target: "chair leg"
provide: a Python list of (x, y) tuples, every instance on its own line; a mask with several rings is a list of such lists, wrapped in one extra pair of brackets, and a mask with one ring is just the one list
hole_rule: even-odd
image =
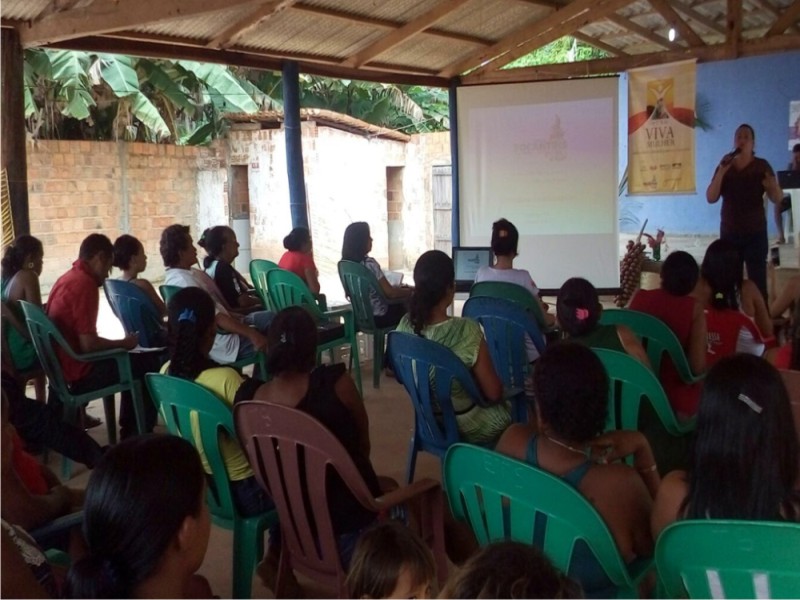
[(114, 395), (111, 395), (103, 397), (104, 410), (109, 444), (113, 445), (117, 443), (116, 412), (115, 397)]
[(380, 389), (380, 377), (383, 367), (384, 357), (385, 337), (383, 331), (375, 331), (373, 338), (373, 388)]
[[(78, 415), (79, 412), (79, 408), (67, 400), (66, 402), (63, 402), (63, 418), (65, 422), (75, 425), (80, 426)], [(67, 482), (71, 477), (71, 473), (72, 461), (68, 458), (62, 455), (62, 479)]]
[(418, 447), (416, 436), (416, 428), (411, 437), (409, 445), (409, 452), (407, 464), (406, 485), (411, 484), (413, 480), (415, 469)]
[(263, 532), (253, 523), (249, 523), (245, 520), (237, 518), (234, 523), (233, 556), (233, 571), (232, 598), (251, 598), (253, 575), (256, 565), (263, 555)]

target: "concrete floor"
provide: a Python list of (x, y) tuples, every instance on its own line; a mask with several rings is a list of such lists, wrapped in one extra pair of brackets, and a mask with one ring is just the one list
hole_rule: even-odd
[[(403, 481), (409, 441), (413, 424), (413, 411), (405, 390), (393, 379), (383, 375), (379, 391), (371, 387), (371, 361), (361, 361), (364, 386), (364, 400), (370, 420), (372, 447), (372, 461), (378, 474), (391, 477), (398, 481)], [(207, 556), (199, 573), (208, 578), (215, 593), (224, 598), (231, 595), (231, 532), (213, 526)], [(707, 246), (714, 238), (687, 236), (667, 239), (669, 249), (683, 249), (694, 255), (700, 263)], [(98, 324), (100, 335), (111, 338), (123, 337), (122, 328), (103, 299)], [(778, 272), (778, 281), (797, 273), (799, 252), (791, 244), (780, 246), (782, 267)], [(417, 463), (416, 478), (431, 477), (441, 481), (439, 461), (427, 453), (420, 453)], [(85, 488), (89, 474), (83, 466), (75, 464), (69, 486)], [(299, 578), (307, 597), (333, 597), (328, 591), (307, 580)], [(254, 577), (252, 598), (273, 598), (272, 593), (262, 585), (258, 577)], [(339, 281), (331, 278), (322, 282), (324, 291), (334, 290), (328, 297), (338, 300)], [(658, 286), (658, 275), (652, 273), (643, 275), (643, 287)], [(102, 402), (93, 402), (88, 409), (92, 415), (103, 418)], [(99, 427), (90, 432), (101, 443), (106, 443), (105, 427)], [(54, 471), (60, 474), (60, 457), (51, 453), (50, 464)], [(621, 236), (620, 245), (623, 252), (628, 239), (634, 236)], [(458, 315), (464, 300), (456, 301), (455, 311)], [(410, 283), (412, 278), (407, 274), (406, 280)]]

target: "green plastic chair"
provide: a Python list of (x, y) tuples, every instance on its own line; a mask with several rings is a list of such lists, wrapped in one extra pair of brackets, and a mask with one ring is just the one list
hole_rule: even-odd
[(383, 368), (386, 336), (389, 332), (394, 330), (396, 326), (392, 326), (380, 328), (376, 326), (371, 301), (371, 292), (375, 294), (388, 304), (396, 301), (386, 298), (374, 274), (361, 263), (343, 260), (338, 263), (339, 276), (346, 295), (351, 302), (357, 331), (373, 335), (373, 388), (379, 388), (381, 372)]
[[(272, 510), (260, 515), (245, 518), (239, 515), (234, 504), (228, 477), (219, 445), (220, 435), (226, 434), (232, 439), (236, 440), (231, 409), (211, 391), (191, 381), (167, 375), (154, 373), (146, 375), (146, 381), (152, 397), (158, 403), (167, 428), (171, 434), (184, 438), (204, 454), (211, 471), (206, 499), (214, 524), (233, 531), (233, 545), (232, 598), (250, 598), (253, 573), (258, 562), (262, 559), (264, 548), (264, 532), (277, 521), (277, 512)], [(192, 432), (192, 421), (197, 423), (200, 439), (196, 439)]]
[(163, 284), (159, 286), (159, 292), (165, 304), (167, 304), (174, 294), (182, 288), (180, 286)]
[(275, 310), (272, 306), (268, 291), (266, 279), (266, 274), (269, 270), (279, 268), (275, 262), (264, 259), (251, 259), (249, 266), (250, 275), (254, 287), (266, 310)]
[[(19, 301), (40, 363), (48, 378), (49, 383), (63, 403), (63, 415), (66, 422), (77, 425), (79, 418), (79, 409), (93, 400), (103, 398), (109, 443), (113, 444), (117, 442), (116, 420), (114, 396), (117, 392), (130, 391), (135, 414), (138, 432), (145, 433), (145, 418), (141, 385), (133, 376), (128, 352), (121, 349), (108, 350), (81, 354), (76, 353), (57, 328), (40, 307), (25, 301)], [(86, 362), (95, 362), (111, 359), (115, 361), (119, 375), (119, 382), (99, 389), (79, 394), (72, 393), (64, 377), (56, 351), (56, 346), (73, 359)], [(62, 475), (67, 480), (71, 475), (71, 461), (64, 456), (62, 464)]]
[[(317, 350), (318, 362), (322, 352), (346, 345), (350, 346), (350, 356), (352, 368), (355, 372), (355, 379), (359, 393), (363, 393), (353, 310), (349, 307), (325, 311), (321, 310), (314, 297), (302, 279), (292, 272), (282, 269), (272, 269), (266, 274), (267, 286), (273, 307), (279, 311), (291, 306), (301, 306), (311, 314), (317, 324), (318, 340)], [(343, 324), (338, 322), (341, 317)]]
[(637, 559), (631, 566), (625, 563), (604, 520), (592, 505), (581, 493), (558, 477), (520, 461), (480, 447), (459, 443), (449, 449), (444, 460), (443, 483), (454, 518), (469, 523), (481, 547), (496, 541), (510, 540), (537, 546), (548, 556), (556, 567), (569, 574), (578, 541), (588, 546), (616, 590), (603, 591), (621, 597), (638, 598), (638, 586), (652, 566), (652, 559)]
[(655, 556), (660, 585), (666, 598), (700, 598), (800, 598), (800, 524), (777, 522), (729, 520), (688, 520), (674, 523), (662, 531), (657, 541)]
[(543, 333), (550, 333), (556, 329), (552, 326), (548, 326), (543, 313), (539, 304), (529, 290), (519, 285), (510, 282), (490, 281), (481, 281), (473, 284), (470, 289), (469, 297), (488, 297), (503, 298), (514, 302), (521, 305), (533, 314), (539, 327)]
[(661, 364), (665, 355), (669, 356), (684, 383), (692, 384), (702, 380), (705, 374), (695, 375), (692, 371), (684, 350), (675, 334), (663, 321), (652, 315), (639, 311), (628, 309), (607, 309), (602, 312), (600, 320), (601, 324), (627, 325), (639, 338), (647, 352), (648, 357), (655, 373), (660, 373)]

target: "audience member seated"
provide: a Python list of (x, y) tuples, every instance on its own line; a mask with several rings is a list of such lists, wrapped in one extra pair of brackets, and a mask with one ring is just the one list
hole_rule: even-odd
[(120, 280), (132, 283), (141, 289), (151, 300), (159, 313), (162, 317), (166, 315), (166, 306), (149, 280), (138, 277), (147, 268), (147, 256), (141, 242), (133, 236), (125, 234), (115, 239), (113, 250), (114, 257), (113, 266), (121, 270)]
[(228, 226), (215, 226), (205, 230), (197, 244), (206, 250), (207, 254), (203, 262), (204, 270), (213, 280), (231, 310), (242, 313), (247, 313), (255, 311), (263, 311), (264, 307), (252, 287), (242, 275), (233, 267), (233, 261), (239, 254), (239, 244), (234, 231)]
[(409, 302), (409, 313), (404, 316), (397, 327), (398, 331), (415, 334), (441, 344), (453, 351), (472, 373), (488, 406), (477, 406), (458, 383), (453, 385), (451, 397), (459, 431), (464, 442), (493, 445), (501, 434), (511, 423), (509, 402), (504, 401), (502, 383), (494, 368), (488, 348), (479, 324), (471, 319), (448, 316), (447, 309), (453, 302), (455, 291), (455, 278), (453, 261), (446, 253), (433, 249), (421, 255), (414, 268), (414, 279), (415, 287)]
[(599, 323), (602, 309), (596, 288), (584, 278), (570, 278), (562, 285), (557, 298), (557, 322), (567, 338), (591, 348), (602, 348), (627, 353), (649, 367), (649, 360), (640, 341), (628, 327), (623, 325), (603, 325)]
[(435, 598), (436, 572), (434, 558), (429, 548), (406, 526), (394, 519), (373, 526), (362, 534), (354, 551), (347, 579), (347, 589), (351, 598)]
[[(2, 486), (0, 486), (2, 519), (29, 531), (43, 526), (60, 517), (79, 510), (83, 502), (83, 495), (81, 490), (69, 488), (61, 484), (56, 475), (24, 450), (22, 441), (9, 421), (9, 410), (7, 400), (3, 394), (1, 412), (2, 432)], [(68, 547), (66, 542), (62, 548)]]
[[(342, 259), (363, 264), (374, 274), (385, 297), (390, 300), (397, 300), (408, 298), (411, 294), (411, 289), (404, 287), (396, 287), (391, 285), (386, 278), (380, 265), (376, 260), (368, 255), (372, 248), (372, 241), (369, 224), (365, 222), (355, 222), (347, 226), (344, 235), (342, 251)], [(375, 294), (371, 294), (371, 299), (376, 328), (395, 327), (406, 312), (405, 304), (401, 302), (393, 303), (388, 303)]]
[[(513, 262), (518, 253), (518, 242), (519, 236), (517, 228), (509, 221), (505, 219), (500, 219), (493, 224), (492, 230), (491, 247), (496, 260), (494, 266), (481, 266), (476, 275), (475, 282), (490, 281), (496, 281), (512, 283), (523, 287), (529, 291), (540, 307), (548, 326), (555, 324), (555, 317), (547, 312), (547, 307), (540, 299), (539, 290), (528, 271), (524, 269), (517, 269), (513, 267)], [(532, 341), (526, 336), (526, 350), (530, 362), (535, 361), (539, 354)]]
[[(120, 340), (112, 340), (101, 337), (97, 334), (97, 320), (99, 308), (99, 295), (98, 288), (108, 276), (113, 258), (113, 246), (109, 238), (101, 234), (90, 234), (81, 244), (78, 258), (70, 269), (56, 281), (50, 292), (47, 305), (47, 314), (76, 353), (85, 353), (115, 349), (131, 350), (138, 345), (138, 335), (132, 334)], [(59, 360), (64, 376), (74, 393), (82, 393), (101, 388), (118, 381), (117, 363), (112, 359), (89, 363), (75, 360), (65, 353), (59, 352)], [(122, 392), (119, 421), (121, 438), (125, 439), (137, 432), (136, 420), (130, 392)], [(141, 381), (145, 373), (158, 371), (158, 357), (149, 353), (129, 354), (133, 376)], [(156, 421), (156, 409), (149, 397), (146, 387), (142, 381), (142, 391), (146, 431), (151, 431)], [(50, 398), (57, 396), (51, 388)]]
[(295, 273), (305, 282), (312, 294), (320, 294), (319, 272), (314, 262), (312, 240), (309, 230), (304, 227), (296, 227), (284, 238), (283, 243), (286, 250), (278, 263), (279, 267)]
[(705, 380), (697, 417), (696, 439), (688, 471), (673, 471), (665, 477), (657, 496), (652, 516), (652, 532), (655, 537), (670, 523), (683, 519), (728, 519), (790, 521), (800, 521), (800, 495), (798, 491), (798, 441), (788, 395), (780, 374), (763, 359), (751, 355), (740, 354), (723, 359), (711, 368)]
[[(630, 301), (629, 308), (655, 316), (666, 324), (675, 334), (685, 353), (693, 373), (698, 374), (705, 372), (706, 366), (707, 334), (706, 322), (703, 305), (691, 295), (699, 279), (699, 268), (694, 258), (685, 251), (674, 251), (666, 258), (661, 269), (661, 288), (653, 290), (638, 290)], [(659, 378), (674, 410), (679, 418), (684, 419), (691, 417), (696, 413), (702, 384), (687, 384), (682, 381), (671, 359), (667, 356), (663, 359), (659, 374)]]
[(206, 501), (206, 480), (198, 454), (190, 443), (177, 436), (151, 434), (127, 440), (112, 448), (99, 463), (90, 477), (86, 491), (83, 529), (88, 555), (72, 564), (67, 576), (66, 598), (213, 598), (207, 581), (196, 573), (203, 561), (208, 545), (211, 521)]
[[(731, 310), (738, 311), (750, 318), (755, 324), (762, 339), (771, 338), (773, 334), (771, 318), (764, 299), (757, 286), (750, 279), (743, 279), (743, 261), (737, 248), (729, 241), (720, 239), (713, 242), (708, 247), (701, 266), (701, 278), (696, 295), (707, 310)], [(757, 354), (764, 351), (762, 347), (758, 353), (760, 344), (756, 342), (743, 331), (739, 337), (737, 352)]]
[[(266, 332), (273, 313), (261, 311), (247, 315), (244, 319), (228, 310), (224, 299), (211, 278), (198, 269), (191, 268), (197, 263), (197, 253), (187, 226), (176, 224), (168, 227), (162, 232), (160, 243), (160, 252), (166, 269), (165, 284), (181, 287), (199, 287), (208, 293), (215, 302), (215, 324), (221, 331), (217, 332), (210, 355), (213, 360), (220, 364), (232, 363), (241, 358), (252, 356), (255, 352), (266, 348)], [(256, 323), (254, 315), (259, 315), (260, 323)], [(267, 315), (268, 318), (261, 320), (260, 315)], [(256, 328), (248, 326), (251, 322)]]
[[(39, 362), (18, 302), (23, 300), (42, 307), (39, 278), (43, 267), (43, 247), (40, 240), (30, 235), (21, 235), (16, 238), (12, 244), (6, 247), (2, 262), (2, 270), (1, 274), (2, 286), (0, 290), (2, 301), (12, 314), (3, 313), (7, 325), (2, 333), (4, 340), (7, 345), (14, 368), (18, 372), (25, 372), (38, 368)], [(42, 375), (35, 378), (35, 391), (37, 400), (44, 402), (46, 398), (45, 393), (46, 377)]]
[(580, 585), (560, 572), (541, 551), (532, 546), (513, 541), (504, 541), (490, 544), (485, 547), (450, 578), (440, 596), (441, 598), (464, 599), (482, 599), (486, 598), (507, 599), (538, 598), (584, 598)]
[(769, 313), (773, 320), (782, 317), (800, 298), (800, 275), (794, 276), (787, 280), (779, 293), (777, 290), (777, 285), (775, 281), (775, 267), (770, 264), (768, 268), (770, 278)]
[[(548, 347), (534, 367), (533, 382), (536, 401), (535, 422), (511, 425), (499, 440), (496, 450), (559, 476), (587, 497), (606, 522), (624, 560), (629, 563), (637, 557), (651, 556), (654, 544), (649, 528), (652, 500), (658, 489), (660, 480), (652, 452), (645, 437), (638, 431), (613, 431), (603, 434), (608, 408), (609, 381), (600, 359), (586, 346), (570, 342), (561, 342)], [(581, 582), (587, 595), (598, 594), (608, 597), (612, 585), (588, 548), (581, 545), (575, 549), (570, 575)], [(629, 456), (633, 457), (633, 467), (620, 461)]]
[[(342, 363), (316, 366), (316, 324), (308, 312), (300, 307), (288, 307), (277, 314), (269, 330), (269, 347), (267, 367), (272, 379), (258, 388), (253, 399), (290, 407), (308, 413), (331, 431), (341, 443), (353, 460), (371, 493), (376, 497), (382, 494), (377, 477), (369, 458), (370, 446), (368, 417), (361, 397)], [(330, 481), (329, 496), (332, 521), (343, 566), (348, 567), (358, 536), (374, 521), (374, 514), (365, 510), (337, 477)]]

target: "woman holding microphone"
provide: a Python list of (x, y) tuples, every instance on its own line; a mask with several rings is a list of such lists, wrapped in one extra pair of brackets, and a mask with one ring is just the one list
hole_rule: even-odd
[(763, 205), (763, 197), (765, 193), (773, 203), (779, 203), (783, 196), (774, 171), (767, 161), (754, 156), (755, 133), (749, 124), (742, 124), (737, 128), (734, 138), (734, 150), (722, 158), (707, 189), (706, 195), (708, 203), (715, 203), (722, 197), (720, 237), (734, 243), (747, 267), (748, 278), (756, 284), (763, 296), (767, 299), (766, 266), (768, 247), (766, 217)]

